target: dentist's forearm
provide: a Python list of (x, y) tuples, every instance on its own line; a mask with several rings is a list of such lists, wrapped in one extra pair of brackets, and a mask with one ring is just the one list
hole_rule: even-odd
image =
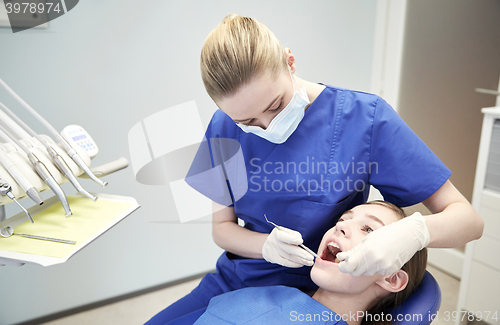
[(426, 223), (430, 236), (430, 241), (427, 247), (436, 248), (452, 248), (461, 246), (473, 240), (479, 239), (482, 235), (484, 224), (483, 220), (477, 212), (459, 191), (454, 186), (449, 180), (440, 188), (433, 195), (423, 202), (426, 207), (431, 211), (432, 215), (426, 216)]
[(469, 203), (457, 202), (449, 205), (442, 212), (432, 215), (426, 216), (426, 222), (430, 235), (430, 241), (428, 247), (433, 248), (449, 248), (460, 247), (473, 240), (479, 239), (482, 235), (484, 224), (482, 219)]
[(262, 259), (262, 248), (269, 234), (258, 233), (247, 229), (231, 221), (226, 221), (213, 226), (213, 239), (218, 246), (234, 254), (245, 257), (250, 258)]
[(217, 245), (227, 251), (240, 256), (251, 258), (262, 259), (262, 248), (266, 240), (269, 235), (252, 231), (238, 225), (238, 219), (235, 214), (233, 207), (225, 207), (214, 202), (213, 204), (212, 227), (212, 237)]

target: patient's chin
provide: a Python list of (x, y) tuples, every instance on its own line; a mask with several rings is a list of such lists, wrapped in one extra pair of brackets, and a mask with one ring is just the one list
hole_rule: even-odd
[(371, 286), (376, 286), (376, 277), (366, 276), (362, 276), (356, 277), (348, 273), (344, 273), (340, 271), (337, 264), (329, 262), (325, 262), (335, 267), (324, 267), (324, 264), (314, 264), (310, 274), (313, 282), (319, 287), (327, 291), (347, 294), (357, 294), (366, 292)]

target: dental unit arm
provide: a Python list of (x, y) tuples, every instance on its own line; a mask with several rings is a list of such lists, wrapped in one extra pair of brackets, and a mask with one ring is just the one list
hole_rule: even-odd
[[(0, 155), (3, 151), (6, 156), (10, 159), (20, 171), (29, 181), (38, 192), (43, 192), (49, 189), (48, 185), (43, 181), (33, 168), (26, 154), (18, 147), (11, 143), (0, 143)], [(29, 147), (51, 172), (55, 180), (60, 184), (67, 182), (67, 180), (53, 164), (47, 151), (33, 138), (29, 139), (23, 139), (19, 141)], [(129, 161), (123, 157), (114, 161), (98, 166), (92, 168), (93, 173), (101, 177), (108, 175), (125, 168), (128, 167)], [(77, 177), (81, 179), (90, 178), (79, 167), (75, 162), (73, 162), (62, 148), (46, 135), (40, 135), (44, 140), (53, 146), (54, 149), (67, 161), (69, 166)], [(28, 197), (17, 181), (0, 162), (0, 176), (8, 183), (12, 186), (12, 192), (18, 200)], [(74, 148), (89, 164), (90, 158), (83, 148), (74, 146)], [(3, 205), (13, 202), (5, 196), (0, 196), (0, 210)], [(0, 221), (2, 221), (2, 213), (0, 212)]]
[(54, 127), (37, 112), (29, 105), (16, 93), (0, 78), (0, 83), (8, 93), (9, 93), (24, 107), (48, 129), (57, 140), (63, 147), (66, 151), (69, 156), (77, 163), (79, 167), (83, 169), (88, 176), (97, 183), (103, 187), (105, 187), (109, 184), (106, 182), (101, 180), (94, 175), (89, 167), (78, 153), (57, 131)]
[(70, 136), (70, 132), (76, 128), (87, 135), (85, 142), (89, 147), (89, 139), (93, 141), (83, 128), (73, 125), (66, 127), (60, 134), (45, 120), (0, 79), (0, 84), (24, 107), (50, 130), (56, 141), (46, 135), (36, 133), (4, 105), (0, 102), (0, 176), (9, 187), (8, 193), (0, 195), (0, 222), (6, 218), (4, 205), (11, 202), (28, 196), (38, 205), (43, 203), (38, 193), (51, 188), (62, 203), (67, 217), (72, 214), (65, 194), (59, 185), (69, 180), (79, 192), (95, 201), (96, 197), (85, 190), (79, 183), (76, 177), (92, 179), (104, 187), (108, 183), (101, 180), (95, 175), (104, 176), (124, 168), (128, 166), (128, 160), (124, 158), (90, 169), (90, 161), (97, 153), (97, 146), (92, 142), (92, 150)]
[(4, 125), (3, 120), (0, 124), (0, 131), (7, 135), (7, 137), (25, 152), (34, 169), (42, 180), (45, 182), (58, 197), (62, 204), (65, 210), (66, 217), (72, 215), (67, 198), (63, 191), (46, 166), (37, 156), (35, 153), (34, 153), (7, 130)]
[(2, 103), (0, 101), (0, 108), (6, 113), (19, 125), (32, 136), (33, 136), (43, 145), (49, 153), (61, 173), (65, 175), (70, 181), (75, 188), (82, 194), (93, 200), (91, 201), (96, 201), (97, 197), (94, 196), (85, 190), (82, 186), (78, 181), (72, 171), (69, 167), (65, 161), (55, 150), (52, 146), (48, 144), (42, 137), (37, 134), (25, 123), (16, 115)]

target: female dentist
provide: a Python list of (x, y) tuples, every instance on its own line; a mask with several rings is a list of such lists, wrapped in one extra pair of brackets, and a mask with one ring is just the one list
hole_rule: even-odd
[[(246, 171), (248, 189), (246, 194), (227, 207), (214, 202), (213, 237), (216, 244), (226, 250), (218, 260), (215, 273), (207, 274), (193, 291), (152, 318), (148, 324), (164, 324), (189, 314), (199, 316), (213, 296), (249, 286), (285, 285), (308, 291), (317, 289), (309, 275), (314, 257), (296, 245), (303, 244), (316, 252), (325, 229), (333, 227), (343, 212), (367, 201), (370, 184), (376, 187), (387, 201), (400, 206), (407, 206), (422, 202), (433, 213), (425, 217), (417, 213), (370, 234), (352, 250), (338, 254), (340, 271), (354, 275), (392, 274), (423, 247), (442, 248), (457, 247), (482, 236), (483, 220), (449, 180), (451, 172), (411, 130), (382, 98), (375, 95), (305, 81), (296, 76), (297, 61), (290, 49), (285, 49), (267, 27), (254, 19), (230, 14), (207, 37), (201, 52), (201, 73), (206, 90), (219, 107), (205, 132), (210, 147), (208, 156), (198, 152), (192, 167), (208, 163), (213, 167), (225, 164), (216, 162), (228, 153), (223, 145), (213, 145), (210, 139), (233, 139), (241, 145)], [(230, 178), (221, 182), (234, 199), (233, 190), (239, 186)], [(264, 215), (282, 228), (276, 229), (264, 219)], [(245, 221), (244, 228), (238, 224), (238, 218)]]

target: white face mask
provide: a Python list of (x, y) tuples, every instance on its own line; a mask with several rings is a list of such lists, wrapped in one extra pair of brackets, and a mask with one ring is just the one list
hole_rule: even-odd
[(289, 70), (292, 80), (292, 84), (294, 88), (294, 94), (288, 105), (276, 116), (273, 119), (269, 125), (265, 130), (258, 126), (250, 126), (238, 123), (237, 126), (247, 133), (252, 133), (265, 139), (273, 143), (278, 144), (285, 142), (296, 129), (304, 116), (305, 108), (310, 102), (306, 92), (305, 87), (300, 88), (297, 82), (297, 92), (294, 82), (294, 78)]

